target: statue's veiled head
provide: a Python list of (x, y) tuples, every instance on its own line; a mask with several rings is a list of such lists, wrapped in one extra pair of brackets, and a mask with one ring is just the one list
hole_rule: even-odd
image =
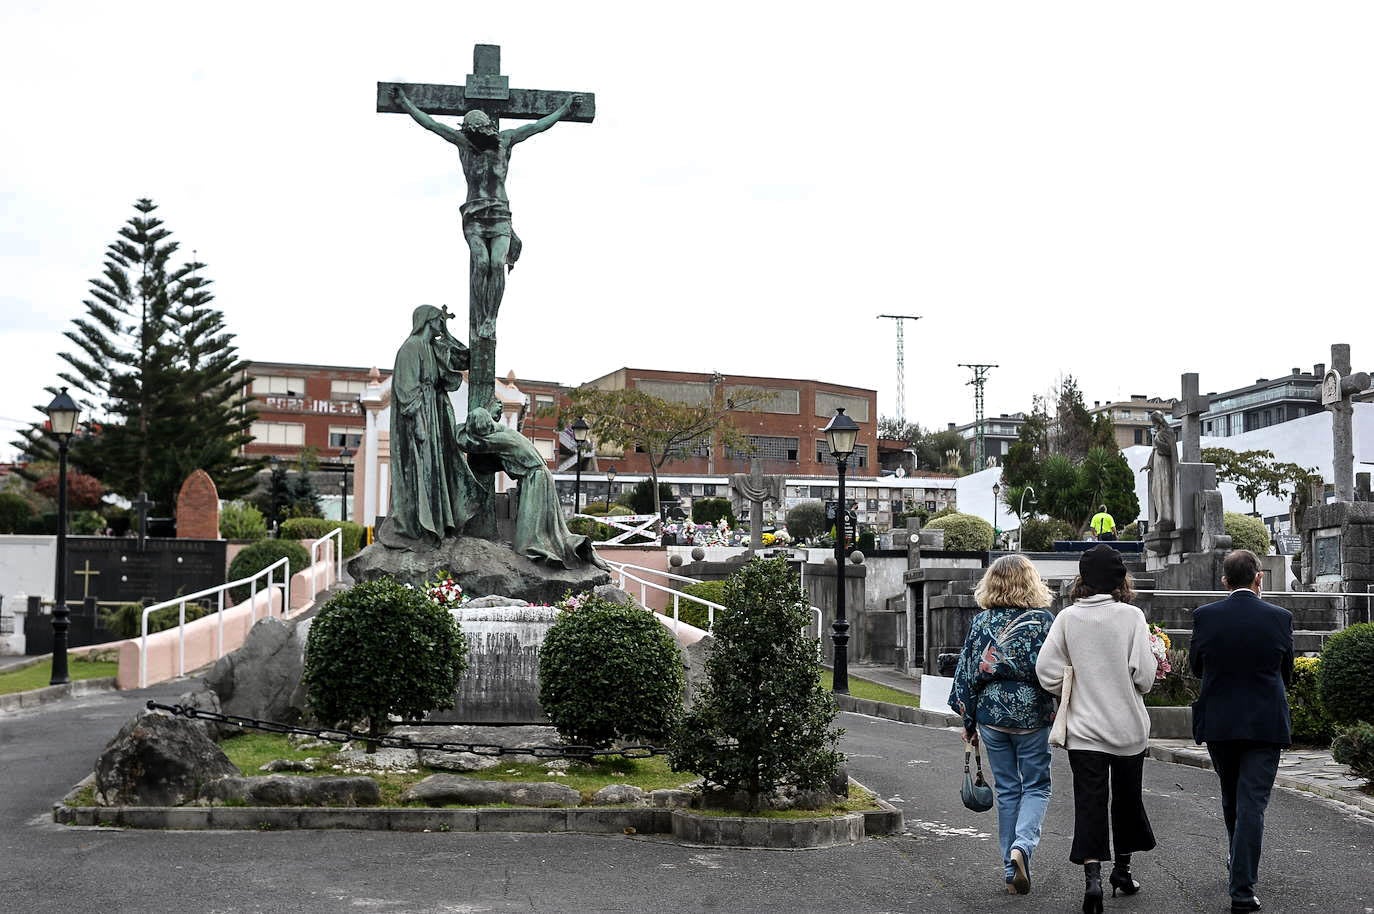
[(470, 410), (467, 421), (467, 427), (476, 437), (484, 437), (495, 429), (495, 423), (491, 414), (488, 410), (482, 407), (477, 407)]
[(412, 335), (419, 333), (427, 326), (434, 323), (437, 328), (442, 328), (446, 316), (442, 308), (430, 305), (421, 305), (414, 309), (412, 316)]

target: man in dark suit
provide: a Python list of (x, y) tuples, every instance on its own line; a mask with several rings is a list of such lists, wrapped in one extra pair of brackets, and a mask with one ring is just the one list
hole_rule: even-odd
[(1262, 576), (1259, 559), (1249, 550), (1234, 550), (1223, 560), (1223, 582), (1231, 594), (1225, 599), (1195, 609), (1189, 662), (1194, 674), (1201, 678), (1200, 696), (1193, 706), (1193, 731), (1196, 742), (1205, 743), (1221, 785), (1223, 815), (1229, 836), (1230, 895), (1232, 912), (1249, 912), (1261, 910), (1254, 888), (1258, 875), (1264, 816), (1277, 770), (1281, 749), (1290, 743), (1290, 719), (1286, 688), (1292, 677), (1294, 659), (1291, 612), (1260, 599)]

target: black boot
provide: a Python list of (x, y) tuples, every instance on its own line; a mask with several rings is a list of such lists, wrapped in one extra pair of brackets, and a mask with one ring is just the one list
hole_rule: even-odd
[(1085, 883), (1085, 890), (1082, 908), (1084, 914), (1103, 914), (1103, 889), (1101, 877), (1101, 862), (1084, 863)]
[(1116, 858), (1112, 869), (1109, 875), (1109, 882), (1112, 888), (1112, 896), (1116, 897), (1118, 889), (1125, 895), (1130, 896), (1136, 894), (1142, 886), (1133, 879), (1130, 869), (1131, 858), (1129, 854), (1119, 854)]

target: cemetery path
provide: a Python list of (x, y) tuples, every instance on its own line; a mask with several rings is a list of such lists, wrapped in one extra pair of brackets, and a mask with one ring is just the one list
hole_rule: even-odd
[[(4, 909), (28, 912), (330, 912), (567, 912), (885, 912), (889, 914), (960, 914), (978, 911), (1061, 912), (1078, 910), (1080, 871), (1066, 864), (1070, 815), (1065, 758), (1056, 754), (1057, 790), (1034, 871), (1034, 894), (1024, 898), (1001, 894), (992, 839), (993, 813), (969, 814), (956, 797), (962, 756), (957, 733), (848, 714), (842, 715), (852, 775), (905, 808), (909, 834), (846, 848), (812, 851), (748, 851), (683, 847), (658, 838), (566, 835), (426, 834), (371, 832), (194, 832), (73, 829), (52, 824), (49, 806), (90, 770), (103, 745), (148, 696), (167, 701), (187, 690), (183, 681), (140, 692), (100, 694), (0, 716), (0, 851)], [(1374, 821), (1329, 802), (1279, 790), (1272, 803), (1261, 892), (1266, 911), (1374, 912), (1374, 882), (1367, 849), (1374, 843)], [(1146, 763), (1147, 801), (1162, 848), (1139, 857), (1136, 869), (1146, 888), (1138, 897), (1107, 900), (1114, 912), (1224, 911), (1221, 827), (1211, 772), (1152, 761)]]

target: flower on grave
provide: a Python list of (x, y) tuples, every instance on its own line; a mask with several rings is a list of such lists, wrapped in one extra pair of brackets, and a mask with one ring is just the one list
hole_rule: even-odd
[(461, 605), (467, 600), (460, 585), (447, 571), (439, 570), (434, 579), (425, 583), (424, 590), (430, 601), (441, 607), (451, 609)]
[(591, 594), (585, 592), (581, 593), (573, 593), (569, 592), (556, 605), (558, 609), (567, 612), (573, 612), (583, 607), (591, 597)]
[(1156, 623), (1149, 623), (1150, 650), (1157, 662), (1156, 681), (1162, 681), (1173, 671), (1168, 655), (1171, 645), (1171, 640), (1165, 630)]
[(766, 532), (762, 534), (762, 545), (767, 548), (775, 546), (777, 543), (777, 536), (773, 533)]

